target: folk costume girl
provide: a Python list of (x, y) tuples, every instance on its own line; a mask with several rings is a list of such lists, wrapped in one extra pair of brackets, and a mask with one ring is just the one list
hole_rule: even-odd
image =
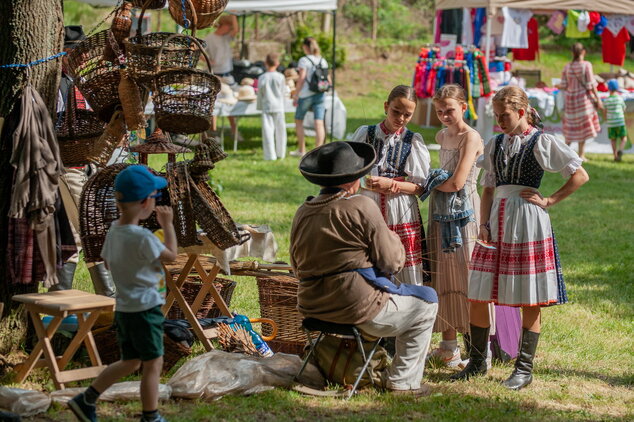
[(360, 192), (376, 201), (389, 228), (398, 234), (405, 248), (406, 260), (404, 267), (395, 277), (396, 282), (419, 285), (430, 281), (429, 263), (426, 254), (425, 236), (417, 201), (417, 195), (421, 194), (430, 168), (430, 155), (421, 135), (408, 130), (406, 126), (411, 119), (416, 107), (416, 96), (412, 87), (401, 85), (393, 89), (384, 105), (386, 117), (384, 121), (376, 125), (362, 126), (354, 133), (352, 141), (368, 143), (374, 147), (377, 153), (377, 165), (366, 179), (365, 188)]
[[(445, 127), (436, 134), (436, 141), (440, 146), (440, 168), (452, 173), (447, 180), (433, 189), (430, 196), (430, 213), (427, 236), (432, 272), (432, 286), (439, 295), (438, 317), (435, 323), (434, 332), (442, 332), (442, 340), (439, 348), (433, 350), (430, 355), (450, 367), (461, 366), (462, 361), (457, 342), (457, 331), (465, 334), (469, 334), (469, 303), (467, 299), (469, 275), (468, 267), (478, 233), (480, 200), (477, 190), (477, 180), (480, 170), (476, 165), (476, 160), (483, 152), (483, 142), (478, 132), (470, 127), (462, 118), (468, 106), (463, 88), (458, 85), (448, 84), (441, 87), (434, 96), (433, 100), (438, 117)], [(437, 201), (451, 201), (451, 197), (442, 193), (454, 193), (459, 194), (462, 189), (468, 201), (468, 210), (472, 212), (470, 221), (460, 229), (462, 245), (443, 252), (441, 223), (432, 216)]]
[[(512, 375), (502, 383), (506, 388), (518, 390), (532, 383), (533, 362), (541, 328), (541, 307), (568, 302), (555, 239), (547, 209), (569, 196), (590, 179), (581, 165), (582, 161), (574, 151), (551, 135), (545, 134), (534, 125), (539, 124), (539, 116), (529, 105), (525, 92), (517, 87), (505, 87), (493, 97), (493, 109), (498, 123), (504, 133), (491, 139), (486, 146), (480, 166), (486, 170), (482, 181), (481, 220), (479, 240), (493, 244), (495, 250), (476, 244), (470, 266), (469, 299), (471, 303), (471, 347), (470, 361), (463, 371), (452, 376), (452, 380), (462, 380), (486, 373), (485, 349), (489, 332), (488, 303), (522, 307), (522, 335), (519, 352)], [(545, 197), (538, 191), (544, 171), (557, 172), (567, 179), (564, 185), (549, 197)]]

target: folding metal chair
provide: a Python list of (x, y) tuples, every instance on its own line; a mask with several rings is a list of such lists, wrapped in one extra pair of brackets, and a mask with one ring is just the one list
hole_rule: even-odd
[[(320, 320), (313, 318), (307, 318), (302, 321), (302, 327), (306, 330), (309, 341), (310, 347), (300, 370), (295, 377), (295, 381), (298, 381), (315, 349), (325, 336), (328, 335), (344, 339), (356, 340), (358, 346), (358, 350), (361, 354), (364, 363), (352, 387), (344, 397), (349, 400), (355, 393), (363, 375), (367, 372), (371, 383), (374, 384), (369, 365), (373, 356), (382, 340), (381, 336), (372, 343), (372, 347), (367, 357), (363, 345), (363, 339), (359, 331), (356, 326), (348, 324), (339, 324)], [(311, 333), (319, 332), (317, 339), (313, 343)]]

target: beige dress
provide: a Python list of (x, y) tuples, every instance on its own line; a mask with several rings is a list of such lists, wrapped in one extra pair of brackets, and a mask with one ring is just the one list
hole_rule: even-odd
[[(452, 253), (444, 253), (441, 248), (440, 225), (429, 216), (428, 235), (427, 239), (430, 256), (432, 275), (432, 287), (436, 290), (439, 300), (438, 312), (433, 332), (442, 332), (452, 328), (461, 333), (469, 333), (469, 303), (467, 299), (469, 274), (468, 266), (478, 233), (480, 217), (480, 199), (477, 189), (477, 179), (480, 170), (474, 162), (466, 181), (464, 187), (471, 199), (471, 203), (474, 210), (475, 221), (469, 223), (461, 229), (462, 234), (463, 246)], [(443, 145), (446, 140), (446, 128), (437, 135), (437, 141), (441, 146), (439, 154), (441, 168), (453, 172), (459, 163), (460, 155), (460, 147), (466, 138), (467, 131), (462, 136), (458, 149), (446, 149)], [(433, 191), (429, 201), (434, 201), (436, 195)]]

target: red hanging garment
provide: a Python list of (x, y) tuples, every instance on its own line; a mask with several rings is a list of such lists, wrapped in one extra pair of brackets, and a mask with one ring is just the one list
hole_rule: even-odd
[(626, 54), (626, 43), (630, 40), (630, 36), (626, 28), (624, 27), (615, 35), (606, 27), (602, 34), (602, 44), (603, 62), (619, 66), (623, 66)]
[(534, 61), (539, 54), (539, 43), (538, 24), (535, 18), (531, 18), (528, 22), (527, 26), (528, 38), (528, 48), (524, 49), (512, 49), (513, 53), (513, 59), (516, 60)]

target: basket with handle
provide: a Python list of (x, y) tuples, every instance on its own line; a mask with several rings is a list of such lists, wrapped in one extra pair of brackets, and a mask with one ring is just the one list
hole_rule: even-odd
[(194, 214), (198, 223), (205, 232), (206, 236), (219, 248), (223, 250), (233, 246), (241, 244), (247, 241), (251, 237), (249, 233), (240, 234), (236, 225), (229, 213), (223, 205), (218, 197), (206, 181), (203, 180), (195, 181), (189, 176)]
[(188, 162), (184, 161), (183, 162), (167, 163), (166, 168), (166, 174), (168, 181), (170, 200), (174, 215), (174, 226), (179, 246), (186, 247), (200, 244), (197, 235), (196, 224), (196, 220), (193, 207), (189, 183)]
[(165, 46), (174, 38), (184, 36), (179, 34), (174, 34), (164, 40), (158, 52), (156, 72), (154, 79), (154, 95), (153, 99), (157, 126), (165, 131), (184, 134), (199, 133), (209, 129), (216, 96), (220, 89), (220, 80), (211, 73), (211, 63), (208, 56), (196, 38), (187, 37), (192, 43), (197, 44), (207, 64), (209, 71), (185, 68), (161, 70), (162, 57)]
[[(215, 21), (222, 13), (226, 7), (228, 0), (187, 0), (184, 5), (182, 0), (169, 0), (168, 6), (170, 15), (180, 26), (189, 27), (200, 29), (211, 27)], [(183, 18), (183, 9), (185, 9), (185, 18), (189, 21), (187, 24)]]
[(277, 332), (274, 336), (272, 327), (262, 325), (262, 335), (268, 337), (275, 336), (266, 342), (273, 351), (299, 355), (303, 353), (307, 338), (302, 328), (302, 317), (297, 310), (297, 296), (299, 281), (294, 277), (288, 274), (273, 274), (275, 275), (257, 277), (257, 281), (261, 316), (273, 320), (277, 325)]
[[(126, 56), (126, 63), (129, 74), (139, 83), (145, 85), (150, 85), (157, 69), (159, 51), (164, 42), (169, 38), (169, 42), (163, 48), (160, 66), (163, 69), (186, 68), (195, 68), (200, 58), (201, 47), (205, 47), (204, 41), (198, 39), (198, 44), (192, 43), (188, 36), (170, 37), (175, 34), (164, 32), (150, 33), (143, 35), (141, 29), (143, 16), (147, 7), (143, 6), (138, 22), (136, 35), (124, 41)], [(192, 31), (192, 37), (195, 37), (195, 27)], [(153, 2), (149, 0), (145, 3)]]
[(120, 80), (119, 64), (103, 58), (104, 48), (111, 43), (112, 32), (108, 29), (97, 33), (88, 37), (71, 50), (68, 55), (68, 69), (77, 87), (101, 120), (108, 122), (114, 113), (115, 109), (120, 103), (118, 93), (118, 87)]
[[(117, 207), (114, 192), (114, 181), (118, 173), (130, 165), (126, 163), (120, 163), (106, 167), (88, 179), (82, 190), (79, 209), (80, 231), (80, 236), (86, 262), (97, 262), (102, 261), (101, 254), (106, 235), (113, 221), (119, 218), (120, 213)], [(155, 213), (141, 224), (152, 231), (161, 227), (157, 224)], [(161, 198), (157, 198), (157, 205), (169, 205), (169, 197), (164, 190)], [(155, 175), (155, 170), (149, 169)]]
[(77, 101), (77, 88), (72, 84), (69, 89), (65, 110), (58, 122), (55, 129), (60, 149), (60, 154), (63, 164), (67, 167), (82, 166), (89, 163), (88, 159), (95, 144), (103, 133), (105, 128), (104, 122), (99, 119), (93, 111), (86, 108), (79, 108)]

